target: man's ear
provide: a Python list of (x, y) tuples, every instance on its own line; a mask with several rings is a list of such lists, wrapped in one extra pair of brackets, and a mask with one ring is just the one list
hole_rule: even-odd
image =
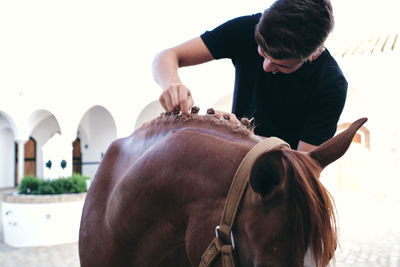
[(268, 195), (279, 185), (280, 185), (284, 174), (284, 169), (282, 161), (282, 150), (272, 150), (260, 155), (258, 159), (254, 163), (250, 173), (249, 180), (251, 188), (257, 193), (264, 197)]

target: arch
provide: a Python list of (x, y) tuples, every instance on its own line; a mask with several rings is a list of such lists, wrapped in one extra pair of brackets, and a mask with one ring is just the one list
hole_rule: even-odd
[(28, 127), (29, 135), (35, 139), (37, 148), (36, 167), (36, 174), (39, 178), (43, 176), (43, 169), (44, 165), (42, 148), (56, 133), (61, 134), (61, 128), (58, 120), (53, 113), (49, 111), (44, 109), (34, 111), (29, 117), (28, 120)]
[(28, 128), (31, 133), (37, 126), (38, 125), (46, 121), (50, 120), (54, 120), (58, 128), (58, 131), (61, 135), (61, 129), (59, 123), (57, 119), (52, 112), (49, 111), (44, 109), (34, 111), (29, 117), (28, 120)]
[(155, 118), (165, 111), (158, 100), (155, 101), (153, 101), (144, 107), (143, 109), (140, 113), (136, 121), (135, 128), (136, 129), (140, 127), (141, 127), (142, 124)]
[(4, 128), (8, 128), (13, 132), (14, 136), (18, 136), (19, 133), (15, 123), (14, 122), (8, 114), (0, 110), (0, 129)]
[[(81, 169), (81, 174), (94, 177), (98, 167), (109, 145), (116, 139), (117, 135), (116, 123), (111, 113), (107, 109), (102, 106), (97, 105), (92, 107), (83, 115), (78, 127), (77, 136), (76, 136), (80, 141)], [(76, 154), (78, 153), (76, 145), (75, 143), (75, 149), (72, 154)]]
[(217, 101), (213, 106), (214, 109), (223, 111), (227, 112), (231, 112), (232, 108), (233, 98), (233, 93), (231, 93), (229, 94), (224, 96)]

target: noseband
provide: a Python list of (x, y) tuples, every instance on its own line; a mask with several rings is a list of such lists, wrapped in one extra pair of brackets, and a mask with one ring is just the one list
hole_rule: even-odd
[(249, 183), (249, 175), (254, 163), (259, 156), (269, 150), (285, 147), (290, 148), (290, 147), (287, 143), (280, 139), (275, 137), (271, 137), (263, 140), (256, 144), (246, 155), (239, 166), (233, 180), (226, 200), (220, 223), (215, 230), (216, 236), (202, 255), (199, 267), (208, 267), (214, 262), (219, 254), (221, 254), (223, 265), (225, 267), (235, 267), (234, 253), (235, 245), (232, 232), (232, 228), (236, 218), (241, 201)]

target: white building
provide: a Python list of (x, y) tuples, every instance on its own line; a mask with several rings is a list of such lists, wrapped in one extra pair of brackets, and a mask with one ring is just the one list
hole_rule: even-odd
[[(139, 5), (133, 1), (39, 1), (0, 1), (0, 188), (16, 186), (25, 174), (34, 174), (39, 177), (45, 177), (50, 160), (52, 168), (61, 166), (61, 159), (65, 159), (68, 172), (73, 170), (93, 177), (109, 144), (114, 139), (128, 135), (143, 122), (156, 116), (162, 111), (157, 100), (161, 91), (151, 77), (151, 61), (158, 51), (198, 35), (233, 17), (262, 11), (271, 1), (254, 0), (249, 2), (227, 0), (219, 1), (156, 1), (144, 2)], [(359, 133), (360, 150), (356, 144), (354, 149), (362, 151), (346, 162), (345, 157), (332, 172), (339, 170), (341, 181), (333, 181), (339, 188), (368, 187), (377, 183), (385, 184), (383, 191), (392, 190), (394, 184), (398, 185), (400, 178), (400, 124), (398, 118), (400, 111), (398, 103), (400, 59), (399, 19), (395, 11), (399, 9), (395, 0), (374, 1), (368, 0), (340, 1), (332, 0), (337, 25), (327, 43), (328, 49), (334, 54), (349, 82), (348, 100), (340, 121), (339, 130), (360, 117), (370, 117), (368, 122)], [(196, 103), (203, 111), (212, 106), (230, 111), (231, 94), (233, 86), (233, 68), (229, 61), (218, 61), (204, 65), (181, 70), (181, 76), (192, 92)], [(63, 153), (57, 157), (52, 157), (43, 152), (43, 148), (56, 135), (64, 141), (56, 142)], [(343, 168), (362, 169), (357, 175), (343, 175)], [(369, 179), (363, 179), (359, 173), (366, 173)], [(356, 164), (354, 158), (362, 159)], [(347, 168), (348, 161), (354, 163)], [(361, 13), (359, 5), (364, 5)]]

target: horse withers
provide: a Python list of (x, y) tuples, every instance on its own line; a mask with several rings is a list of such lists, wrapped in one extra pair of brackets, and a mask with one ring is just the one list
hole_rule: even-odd
[[(82, 216), (79, 243), (80, 262), (82, 267), (117, 266), (135, 267), (174, 266), (223, 266), (223, 257), (216, 256), (206, 263), (209, 244), (220, 231), (215, 229), (221, 222), (221, 215), (226, 213), (226, 200), (235, 176), (243, 160), (254, 147), (265, 140), (244, 127), (221, 120), (209, 115), (201, 116), (197, 115), (185, 116), (173, 115), (163, 115), (139, 128), (129, 137), (117, 140), (109, 147), (87, 194)], [(348, 129), (308, 153), (295, 151), (282, 144), (254, 155), (250, 166), (240, 171), (246, 175), (248, 187), (244, 186), (231, 223), (231, 235), (223, 239), (231, 249), (232, 263), (237, 266), (262, 267), (266, 266), (277, 267), (304, 266), (304, 257), (308, 249), (311, 253), (315, 266), (326, 266), (334, 255), (337, 244), (336, 226), (333, 199), (318, 179), (323, 168), (343, 155), (349, 146), (357, 130), (365, 123), (366, 119), (360, 119), (352, 124)]]

